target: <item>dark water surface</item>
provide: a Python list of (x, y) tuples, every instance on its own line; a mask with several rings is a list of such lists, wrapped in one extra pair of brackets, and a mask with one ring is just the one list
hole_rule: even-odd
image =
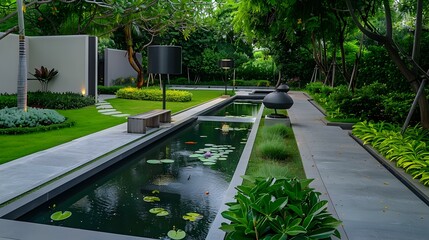
[[(167, 238), (167, 232), (174, 228), (184, 230), (187, 234), (186, 239), (204, 239), (212, 222), (216, 215), (240, 157), (252, 124), (246, 123), (228, 123), (228, 132), (222, 132), (222, 122), (197, 122), (167, 139), (135, 154), (121, 163), (110, 168), (85, 182), (23, 216), (18, 220), (76, 228), (161, 239)], [(257, 106), (242, 104), (247, 110), (242, 112), (233, 103), (231, 107), (221, 111), (221, 116), (227, 112), (236, 113), (240, 115), (252, 115)], [(51, 214), (58, 211), (68, 211), (72, 213), (71, 217), (62, 221), (54, 221), (50, 219)], [(186, 221), (182, 217), (190, 212), (200, 213), (203, 218), (194, 222)], [(165, 216), (158, 216), (148, 211), (155, 207), (165, 209), (169, 214)], [(161, 159), (173, 159), (174, 163), (149, 164), (146, 160), (159, 160)], [(146, 196), (156, 196), (161, 200), (157, 202), (146, 202), (142, 199)], [(153, 189), (160, 193), (152, 193)]]

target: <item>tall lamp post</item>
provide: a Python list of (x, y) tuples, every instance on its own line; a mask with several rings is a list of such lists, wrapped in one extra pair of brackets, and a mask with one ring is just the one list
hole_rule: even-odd
[(221, 59), (219, 62), (219, 66), (223, 69), (225, 70), (225, 80), (224, 78), (225, 84), (225, 95), (227, 95), (227, 71), (232, 68), (234, 67), (234, 61), (231, 59)]
[[(177, 46), (152, 45), (148, 47), (148, 72), (156, 74), (182, 74), (182, 54), (181, 47)], [(166, 109), (166, 84), (164, 80), (162, 84), (163, 98), (163, 109)]]

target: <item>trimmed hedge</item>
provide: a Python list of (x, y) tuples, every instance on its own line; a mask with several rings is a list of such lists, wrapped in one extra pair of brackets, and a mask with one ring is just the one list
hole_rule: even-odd
[(45, 126), (29, 127), (20, 127), (10, 128), (0, 129), (0, 135), (11, 135), (26, 134), (30, 133), (47, 131), (60, 129), (74, 126), (75, 122), (74, 121), (66, 120), (65, 122), (57, 124), (53, 124)]
[[(64, 93), (43, 92), (37, 91), (39, 92), (31, 92), (27, 93), (27, 105), (30, 107), (42, 108), (55, 109), (64, 109), (62, 110), (71, 109), (76, 109), (95, 104), (95, 98), (88, 96), (83, 96), (80, 94), (68, 92)], [(17, 106), (17, 94), (0, 94), (0, 109), (5, 108), (12, 108)]]
[[(131, 87), (127, 87), (121, 89), (116, 92), (116, 96), (119, 98), (132, 99), (139, 100), (162, 101), (163, 95), (162, 90), (158, 89), (139, 89)], [(175, 102), (188, 102), (192, 100), (192, 93), (186, 91), (172, 90), (166, 90), (166, 101)]]

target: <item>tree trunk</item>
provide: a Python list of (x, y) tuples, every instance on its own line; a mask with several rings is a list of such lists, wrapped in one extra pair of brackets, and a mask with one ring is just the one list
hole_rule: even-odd
[(141, 89), (144, 83), (143, 73), (143, 69), (141, 65), (138, 61), (137, 56), (133, 48), (133, 42), (131, 30), (131, 25), (126, 25), (124, 28), (124, 32), (125, 38), (127, 45), (127, 54), (128, 60), (131, 66), (137, 73), (137, 88)]
[(17, 84), (17, 108), (27, 112), (27, 65), (26, 54), (25, 39), (24, 16), (23, 9), (22, 0), (18, 0), (17, 5), (19, 29), (19, 70)]

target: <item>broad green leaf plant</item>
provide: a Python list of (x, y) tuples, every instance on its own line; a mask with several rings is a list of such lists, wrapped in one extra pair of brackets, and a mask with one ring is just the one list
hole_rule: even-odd
[(352, 133), (363, 141), (364, 144), (369, 144), (387, 159), (395, 162), (397, 167), (403, 168), (406, 172), (412, 175), (414, 179), (418, 179), (424, 185), (429, 186), (429, 132), (421, 128), (421, 126), (416, 126), (408, 129), (403, 136), (401, 135), (399, 126), (383, 122), (377, 123), (364, 121), (354, 125)]
[(222, 212), (222, 216), (232, 222), (228, 223), (222, 223), (221, 229), (227, 233), (226, 240), (267, 239), (329, 239), (333, 236), (340, 238), (340, 235), (336, 228), (342, 223), (333, 217), (328, 213), (327, 208), (328, 202), (324, 200), (319, 200), (320, 193), (316, 192), (308, 186), (312, 180), (282, 179), (271, 178), (263, 179), (254, 179), (248, 178), (254, 182), (254, 186), (243, 186), (237, 187), (238, 191), (237, 195), (235, 196), (236, 202), (228, 203), (229, 209)]

